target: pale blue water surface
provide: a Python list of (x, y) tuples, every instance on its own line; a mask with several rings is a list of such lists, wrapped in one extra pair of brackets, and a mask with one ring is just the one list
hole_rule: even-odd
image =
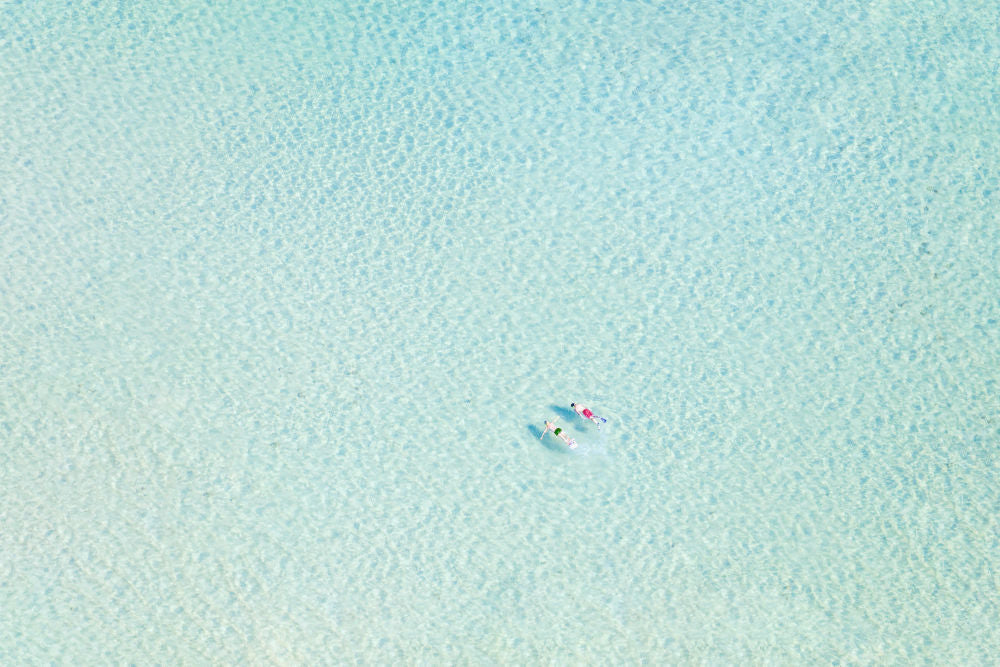
[[(780, 664), (990, 664), (1000, 652), (1000, 463), (1000, 223), (1000, 6), (993, 2), (634, 2), (388, 3), (38, 2), (0, 4), (0, 661), (4, 664), (303, 664), (349, 662)], [(571, 415), (568, 403), (580, 400), (611, 420), (601, 432)], [(553, 416), (582, 444), (571, 453), (539, 427)]]

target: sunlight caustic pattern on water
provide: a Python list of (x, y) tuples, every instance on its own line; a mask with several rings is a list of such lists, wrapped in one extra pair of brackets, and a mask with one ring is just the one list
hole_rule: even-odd
[[(1000, 647), (996, 589), (1000, 351), (998, 182), (1000, 10), (986, 3), (855, 3), (807, 8), (794, 3), (515, 2), (500, 8), (418, 2), (76, 5), (48, 1), (0, 7), (0, 253), (0, 371), (0, 658), (5, 662), (466, 662), (989, 663)], [(572, 415), (569, 402), (582, 401), (610, 419), (601, 431)], [(554, 416), (581, 445), (572, 453), (540, 428)]]

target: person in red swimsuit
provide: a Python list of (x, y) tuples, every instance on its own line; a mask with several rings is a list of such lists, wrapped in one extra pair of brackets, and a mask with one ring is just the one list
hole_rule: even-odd
[(574, 408), (575, 412), (582, 417), (591, 421), (596, 424), (598, 429), (600, 429), (601, 424), (607, 422), (605, 418), (596, 416), (589, 408), (576, 403), (571, 403), (571, 407)]

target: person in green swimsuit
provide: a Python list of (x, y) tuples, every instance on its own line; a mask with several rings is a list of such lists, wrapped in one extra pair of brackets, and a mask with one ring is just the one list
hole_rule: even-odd
[(575, 449), (577, 445), (576, 441), (570, 438), (564, 433), (562, 428), (555, 425), (554, 421), (552, 422), (545, 420), (545, 428), (540, 438), (544, 437), (544, 435), (550, 431), (555, 435), (564, 441), (567, 446), (571, 449)]

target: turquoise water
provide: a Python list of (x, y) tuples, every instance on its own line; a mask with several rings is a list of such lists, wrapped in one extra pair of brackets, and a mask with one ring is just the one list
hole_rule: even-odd
[[(0, 4), (0, 351), (0, 659), (6, 664), (624, 663), (717, 664), (990, 664), (1000, 652), (1000, 463), (1000, 225), (998, 219), (1000, 9), (993, 3), (563, 3), (514, 1), (499, 9), (462, 3), (151, 3), (78, 5), (45, 1)], [(581, 401), (611, 420), (601, 431), (571, 415), (570, 401)], [(581, 443), (572, 453), (540, 429), (553, 416)]]

